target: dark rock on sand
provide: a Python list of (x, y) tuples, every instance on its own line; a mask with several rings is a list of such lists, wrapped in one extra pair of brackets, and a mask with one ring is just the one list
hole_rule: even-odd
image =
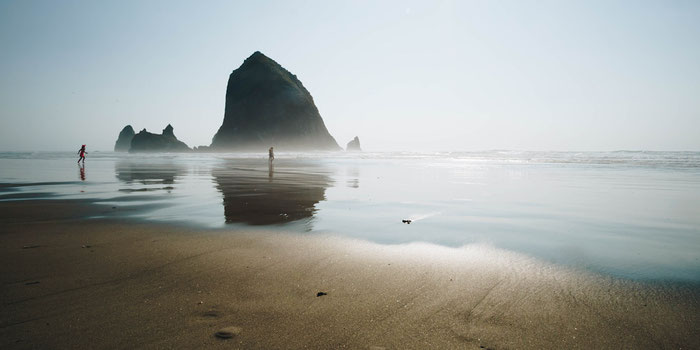
[(237, 327), (227, 327), (221, 329), (215, 333), (216, 337), (224, 339), (228, 339), (233, 337), (241, 333), (241, 328)]
[(292, 150), (341, 150), (334, 138), (329, 133), (310, 93), (296, 77), (276, 62), (259, 52), (255, 52), (243, 62), (241, 66), (230, 74), (227, 87), (224, 120), (222, 125), (214, 137), (210, 148), (218, 151), (264, 151), (273, 146), (277, 149), (285, 151)]
[(154, 134), (149, 132), (144, 129), (134, 136), (131, 142), (131, 146), (129, 150), (130, 153), (141, 152), (186, 152), (191, 151), (187, 145), (176, 138), (173, 132), (173, 128), (170, 124), (163, 130), (162, 134)]
[(361, 151), (360, 142), (359, 138), (356, 135), (355, 138), (349, 142), (348, 143), (346, 149), (348, 151)]
[(318, 292), (316, 296), (318, 297), (327, 295), (329, 293), (323, 292)]
[(131, 125), (126, 125), (121, 131), (115, 144), (114, 149), (115, 152), (128, 152), (130, 148), (132, 140), (135, 134), (135, 132)]

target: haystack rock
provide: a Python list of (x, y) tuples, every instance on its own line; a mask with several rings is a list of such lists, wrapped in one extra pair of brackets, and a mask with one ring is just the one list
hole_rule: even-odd
[(360, 142), (359, 138), (357, 136), (347, 144), (346, 150), (349, 151), (361, 151)]
[(118, 138), (115, 144), (114, 149), (115, 152), (128, 152), (130, 148), (131, 142), (135, 134), (135, 132), (131, 125), (126, 125), (119, 134)]
[(173, 132), (173, 127), (169, 124), (160, 135), (151, 133), (144, 129), (133, 137), (129, 151), (130, 153), (141, 152), (186, 152), (191, 151), (187, 145), (176, 138)]
[(216, 151), (265, 151), (272, 146), (281, 151), (296, 150), (341, 150), (334, 138), (330, 135), (310, 94), (296, 77), (276, 62), (259, 52), (255, 52), (244, 61), (242, 65), (231, 73), (228, 81), (225, 106), (224, 121), (212, 141), (211, 148)]

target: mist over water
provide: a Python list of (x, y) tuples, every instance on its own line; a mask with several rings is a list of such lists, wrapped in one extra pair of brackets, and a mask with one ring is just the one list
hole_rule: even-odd
[(278, 153), (272, 165), (260, 154), (158, 154), (136, 155), (91, 152), (84, 167), (78, 166), (72, 153), (0, 153), (0, 201), (40, 198), (88, 199), (121, 208), (141, 207), (128, 215), (153, 221), (178, 222), (215, 228), (279, 229), (307, 234), (330, 233), (387, 244), (426, 242), (452, 247), (474, 244), (486, 244), (527, 254), (547, 261), (626, 278), (700, 282), (700, 176), (700, 152), (528, 152), (492, 151), (455, 153)]

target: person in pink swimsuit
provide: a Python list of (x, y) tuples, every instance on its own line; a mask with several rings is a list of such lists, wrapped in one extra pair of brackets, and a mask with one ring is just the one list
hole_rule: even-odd
[(81, 149), (78, 152), (78, 153), (80, 157), (78, 161), (79, 164), (82, 159), (83, 163), (85, 162), (85, 154), (87, 154), (86, 149), (86, 145), (82, 145)]

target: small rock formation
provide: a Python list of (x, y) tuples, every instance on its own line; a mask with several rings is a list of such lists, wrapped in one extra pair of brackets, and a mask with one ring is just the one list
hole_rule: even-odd
[(359, 138), (356, 135), (355, 138), (348, 143), (346, 149), (348, 151), (361, 151), (360, 142)]
[(258, 51), (244, 61), (242, 65), (230, 74), (227, 87), (224, 120), (222, 125), (214, 136), (211, 147), (214, 151), (256, 151), (263, 152), (272, 146), (280, 150), (341, 150), (334, 138), (329, 133), (309, 92), (296, 77), (276, 62)]
[(173, 128), (169, 123), (168, 125), (161, 134), (154, 134), (149, 132), (144, 129), (134, 136), (131, 141), (131, 145), (129, 151), (130, 153), (141, 152), (187, 152), (192, 150), (187, 145), (176, 138), (173, 132)]
[(169, 123), (164, 130), (163, 128), (162, 135), (164, 136), (166, 136), (177, 139), (176, 138), (173, 131), (174, 130), (172, 126)]
[(211, 150), (209, 146), (203, 145), (199, 145), (201, 146), (195, 146), (193, 147), (193, 151), (198, 152), (203, 152), (201, 153), (207, 152), (211, 152)]
[(114, 149), (115, 152), (128, 152), (130, 148), (132, 140), (135, 134), (135, 132), (131, 125), (126, 125), (121, 131), (115, 144)]

